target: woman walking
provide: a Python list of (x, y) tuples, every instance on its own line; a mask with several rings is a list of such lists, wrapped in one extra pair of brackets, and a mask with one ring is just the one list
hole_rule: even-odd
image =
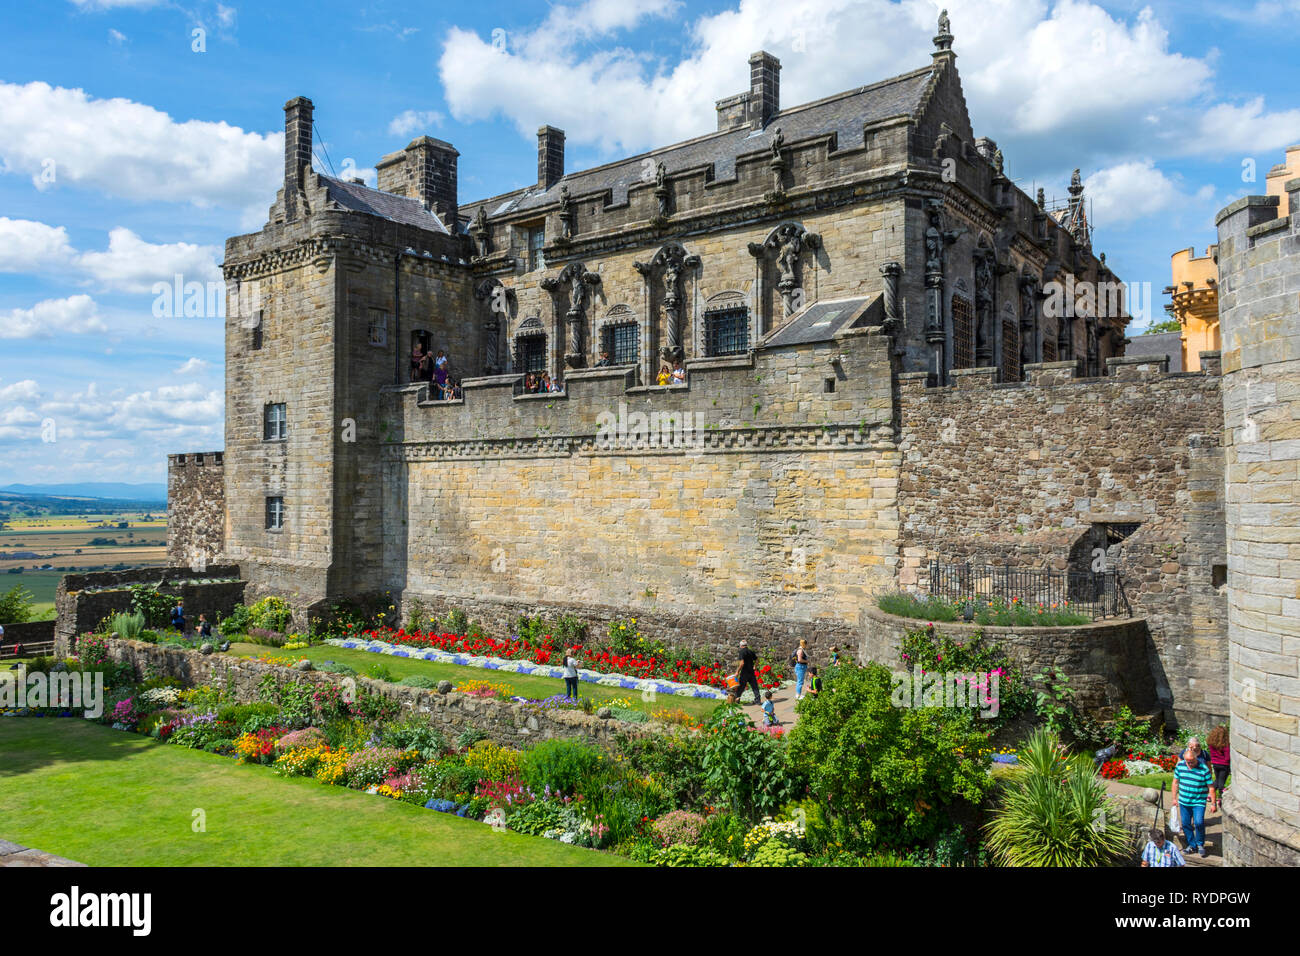
[(808, 671), (810, 660), (807, 648), (807, 639), (800, 639), (794, 655), (795, 663), (796, 695), (796, 701), (803, 699), (805, 681)]
[(1211, 768), (1214, 774), (1214, 787), (1221, 794), (1225, 791), (1227, 779), (1231, 772), (1230, 765), (1231, 756), (1228, 729), (1223, 725), (1218, 725), (1209, 732), (1206, 743), (1209, 754)]

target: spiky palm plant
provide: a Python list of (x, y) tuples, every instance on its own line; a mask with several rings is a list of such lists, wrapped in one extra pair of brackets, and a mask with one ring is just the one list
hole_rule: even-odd
[(1098, 780), (1088, 759), (1068, 759), (1055, 735), (1042, 728), (1033, 734), (1019, 753), (1020, 764), (1009, 776), (1000, 805), (987, 825), (988, 847), (997, 862), (1007, 866), (1042, 867), (1090, 867), (1114, 865), (1128, 848), (1128, 832), (1108, 811), (1104, 785)]

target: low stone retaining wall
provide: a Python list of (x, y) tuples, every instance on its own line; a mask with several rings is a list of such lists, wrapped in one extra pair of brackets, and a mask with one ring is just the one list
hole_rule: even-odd
[(131, 607), (130, 586), (146, 583), (183, 600), (189, 621), (196, 622), (200, 613), (206, 614), (210, 622), (229, 613), (235, 605), (242, 603), (246, 583), (238, 579), (241, 571), (237, 565), (209, 566), (200, 572), (186, 567), (151, 567), (108, 572), (96, 572), (65, 575), (58, 585), (55, 601), (57, 624), (55, 631), (56, 646), (60, 653), (67, 653), (72, 639), (79, 634), (95, 630), (103, 619), (113, 614), (129, 611)]
[(629, 611), (613, 607), (539, 602), (511, 602), (425, 594), (409, 590), (402, 596), (403, 622), (414, 600), (420, 600), (427, 614), (440, 617), (453, 609), (461, 609), (493, 636), (502, 637), (515, 632), (515, 624), (521, 614), (552, 619), (571, 614), (589, 625), (589, 639), (603, 639), (610, 620), (635, 616), (638, 628), (644, 636), (728, 662), (737, 661), (739, 640), (746, 639), (756, 652), (775, 650), (782, 659), (792, 652), (801, 638), (807, 639), (815, 660), (828, 660), (830, 647), (850, 648), (858, 644), (857, 630), (851, 623), (832, 619), (812, 621), (742, 620), (688, 612)]
[[(1150, 638), (1145, 618), (1125, 618), (1067, 627), (1000, 627), (948, 622), (935, 623), (938, 631), (957, 638), (982, 632), (987, 642), (1001, 645), (1009, 660), (1028, 678), (1034, 678), (1044, 667), (1057, 666), (1070, 678), (1070, 686), (1075, 692), (1074, 702), (1083, 712), (1103, 720), (1111, 719), (1118, 708), (1127, 704), (1136, 715), (1145, 716), (1161, 713), (1149, 657)], [(873, 661), (902, 670), (901, 647), (906, 632), (926, 625), (923, 620), (889, 615), (874, 607), (863, 611), (858, 656), (861, 662)]]
[(451, 743), (467, 727), (478, 730), (495, 743), (519, 748), (549, 738), (580, 739), (613, 751), (616, 735), (648, 735), (669, 729), (656, 722), (634, 724), (569, 710), (541, 711), (524, 704), (451, 692), (443, 694), (435, 690), (407, 687), (358, 676), (352, 677), (316, 671), (304, 671), (222, 654), (204, 655), (197, 651), (152, 645), (142, 641), (108, 640), (108, 653), (114, 660), (131, 664), (139, 676), (149, 667), (156, 676), (177, 678), (188, 685), (204, 684), (229, 690), (238, 702), (257, 702), (259, 685), (268, 674), (280, 685), (297, 682), (328, 683), (362, 689), (398, 702), (404, 710), (425, 716)]

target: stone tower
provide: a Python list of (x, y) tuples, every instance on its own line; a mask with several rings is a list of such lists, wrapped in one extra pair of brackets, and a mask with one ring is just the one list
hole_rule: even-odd
[(1231, 865), (1300, 865), (1300, 500), (1300, 206), (1300, 178), (1286, 183), (1286, 197), (1251, 195), (1219, 212), (1219, 276), (1225, 422), (1231, 736), (1233, 782), (1224, 800), (1224, 860)]

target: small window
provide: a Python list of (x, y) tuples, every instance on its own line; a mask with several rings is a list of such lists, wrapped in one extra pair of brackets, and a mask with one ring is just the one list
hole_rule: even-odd
[(528, 247), (528, 271), (535, 271), (546, 267), (543, 250), (545, 239), (545, 232), (544, 227), (530, 228), (527, 233)]
[(975, 324), (973, 304), (969, 298), (953, 295), (951, 304), (953, 335), (953, 351), (952, 366), (955, 370), (973, 367), (975, 363)]
[(748, 308), (743, 306), (709, 313), (705, 316), (706, 353), (710, 356), (732, 355), (746, 352), (749, 347), (748, 333), (749, 329)]
[(635, 321), (604, 326), (602, 334), (602, 349), (609, 353), (611, 365), (632, 365), (637, 363), (639, 354), (639, 328)]
[(836, 389), (836, 378), (832, 377), (828, 377), (824, 379), (824, 393), (833, 393)]
[(388, 313), (382, 309), (370, 308), (368, 314), (368, 342), (371, 346), (386, 347), (388, 331)]
[(516, 371), (524, 373), (531, 372), (541, 372), (546, 370), (546, 337), (542, 335), (530, 335), (517, 338), (516, 363)]
[(274, 496), (266, 498), (266, 530), (281, 530), (284, 525), (284, 500), (282, 496)]
[(287, 439), (287, 418), (286, 403), (266, 404), (264, 411), (264, 441), (281, 441)]
[(1221, 588), (1226, 585), (1228, 576), (1228, 569), (1226, 564), (1214, 564), (1212, 567), (1212, 586), (1216, 588)]
[(261, 350), (263, 346), (263, 310), (256, 310), (253, 315), (249, 323), (251, 327), (251, 346), (252, 350)]

